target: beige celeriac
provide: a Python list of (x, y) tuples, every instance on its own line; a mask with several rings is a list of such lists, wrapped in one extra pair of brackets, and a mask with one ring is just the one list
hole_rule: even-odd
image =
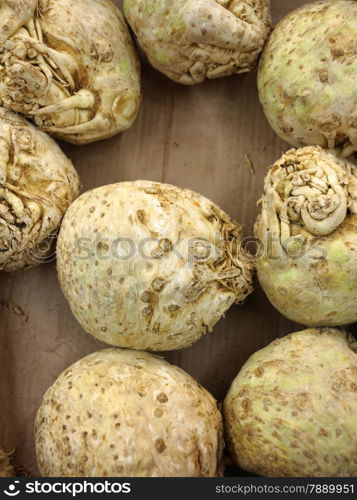
[(326, 328), (305, 330), (274, 341), (270, 345), (254, 354), (245, 364), (232, 384), (224, 403), (224, 414), (227, 440), (234, 460), (244, 470), (263, 476), (334, 477), (355, 477), (357, 473), (357, 445), (356, 422), (357, 400), (357, 344), (354, 338), (339, 330)]
[(252, 290), (252, 265), (241, 248), (240, 226), (218, 207), (206, 198), (189, 190), (151, 181), (136, 181), (104, 186), (85, 193), (70, 207), (62, 224), (57, 247), (57, 265), (60, 284), (75, 316), (84, 329), (101, 340), (115, 346), (146, 350), (171, 350), (189, 346), (212, 328), (234, 302), (242, 302)]
[(160, 358), (142, 352), (117, 349), (110, 349), (92, 354), (71, 366), (60, 376), (46, 394), (36, 419), (36, 441), (38, 464), (42, 475), (46, 477), (212, 477), (222, 474), (223, 433), (222, 418), (214, 398), (188, 374)]
[(78, 176), (71, 162), (63, 153), (53, 139), (18, 115), (0, 107), (0, 271), (16, 271), (34, 266), (48, 259), (53, 253), (53, 246), (62, 217), (73, 200), (79, 193), (80, 184)]
[(200, 83), (207, 78), (211, 79), (249, 71), (254, 67), (270, 31), (270, 0), (174, 0), (170, 2), (163, 0), (124, 0), (125, 14), (130, 25), (135, 33), (142, 48), (155, 68), (177, 82), (190, 85)]
[(77, 144), (83, 144), (113, 136), (131, 126), (137, 114), (140, 102), (140, 73), (139, 62), (123, 16), (119, 9), (109, 0), (5, 0), (0, 5), (0, 103), (9, 109), (22, 113), (33, 120), (41, 129), (62, 139)]
[(258, 82), (260, 98), (269, 122), (279, 136), (293, 146), (317, 145), (327, 148), (341, 147), (346, 157), (357, 150), (357, 87), (356, 83), (357, 65), (357, 2), (353, 0), (320, 0), (303, 6), (289, 13), (278, 25), (273, 32), (263, 52), (259, 65)]
[(255, 226), (255, 234), (262, 243), (262, 251), (257, 260), (258, 278), (273, 305), (284, 315), (294, 321), (309, 326), (336, 326), (357, 322), (357, 169), (352, 163), (318, 147), (310, 146), (305, 148), (290, 150), (271, 167), (265, 180), (264, 192), (261, 202), (261, 213)]

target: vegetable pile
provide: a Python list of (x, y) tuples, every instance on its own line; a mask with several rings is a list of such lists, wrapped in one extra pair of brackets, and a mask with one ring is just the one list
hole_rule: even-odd
[[(49, 134), (79, 146), (110, 137), (131, 127), (141, 104), (140, 63), (124, 14), (109, 0), (0, 0), (0, 273), (24, 270), (57, 258), (58, 280), (74, 316), (86, 333), (116, 348), (95, 352), (68, 367), (47, 391), (35, 419), (35, 441), (39, 469), (44, 477), (218, 477), (224, 475), (224, 437), (235, 464), (251, 473), (266, 476), (357, 477), (357, 342), (347, 331), (332, 328), (357, 323), (357, 170), (353, 156), (357, 150), (357, 2), (352, 0), (320, 0), (293, 11), (271, 32), (270, 0), (123, 0), (126, 19), (152, 66), (176, 82), (188, 85), (252, 70), (262, 54), (258, 70), (258, 91), (266, 116), (276, 133), (295, 148), (285, 152), (267, 171), (255, 228), (256, 258), (247, 252), (240, 225), (218, 206), (197, 192), (161, 182), (134, 180), (98, 186), (79, 197), (80, 180), (72, 164)], [(231, 385), (222, 408), (207, 390), (181, 369), (145, 351), (170, 351), (189, 347), (211, 331), (234, 303), (241, 305), (253, 290), (253, 271), (274, 307), (287, 318), (311, 328), (274, 341), (249, 358)], [(188, 107), (196, 103), (200, 90), (180, 87), (164, 79), (172, 93), (156, 113), (160, 93), (152, 102), (153, 115), (146, 109), (132, 139), (109, 142), (114, 181), (135, 178), (136, 158), (131, 146), (151, 162), (139, 132), (148, 129), (160, 169), (144, 169), (150, 179), (168, 177), (170, 147), (185, 149), (174, 136), (176, 96)], [(228, 182), (241, 161), (224, 150), (225, 131), (245, 142), (249, 117), (244, 104), (239, 110), (207, 108), (202, 117), (215, 125), (212, 135), (224, 165), (218, 175), (206, 149), (204, 171)], [(48, 338), (55, 343), (42, 351), (63, 361), (62, 346), (72, 345), (74, 331), (60, 319), (57, 331), (49, 324)], [(2, 309), (30, 326), (29, 347), (43, 327), (9, 297), (0, 298)], [(229, 102), (249, 81), (241, 78), (237, 87), (219, 87), (219, 82), (206, 83), (214, 104), (228, 88)], [(224, 354), (207, 342), (194, 362), (200, 364), (209, 350), (213, 351), (217, 367), (210, 373), (221, 381)], [(16, 377), (2, 377), (6, 391), (10, 381), (26, 392), (27, 406), (29, 382), (22, 383), (18, 360), (14, 354)], [(90, 167), (106, 162), (102, 148), (82, 148)], [(0, 450), (0, 478), (16, 475), (7, 454)], [(253, 352), (245, 338), (243, 313), (237, 338), (240, 352)], [(50, 304), (52, 293), (41, 304), (59, 318), (59, 304)], [(253, 303), (252, 313), (263, 326), (263, 304)], [(14, 389), (10, 415), (23, 415)], [(248, 152), (240, 152), (252, 175), (256, 173)], [(255, 181), (252, 177), (236, 192), (249, 192)], [(275, 146), (273, 138), (257, 148), (262, 153)], [(215, 148), (198, 131), (196, 137), (204, 147)], [(183, 121), (185, 139), (191, 132), (188, 115)], [(7, 275), (8, 287), (12, 296), (15, 281)], [(14, 345), (4, 347), (2, 355), (13, 354)], [(191, 174), (199, 160), (186, 163)], [(37, 291), (28, 286), (25, 300)], [(242, 130), (234, 131), (234, 123), (242, 123)], [(249, 205), (245, 197), (240, 217)], [(264, 338), (264, 328), (254, 328)], [(231, 192), (238, 206), (234, 185)], [(238, 366), (238, 352), (232, 358)], [(83, 183), (91, 184), (90, 174)]]

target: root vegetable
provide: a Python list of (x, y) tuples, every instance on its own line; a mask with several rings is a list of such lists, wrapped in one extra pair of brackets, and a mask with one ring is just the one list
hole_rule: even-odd
[(243, 301), (252, 290), (252, 266), (241, 250), (240, 227), (229, 216), (209, 200), (194, 192), (165, 184), (146, 181), (136, 181), (105, 186), (84, 194), (72, 205), (63, 222), (57, 248), (59, 281), (75, 316), (85, 330), (103, 341), (116, 346), (147, 350), (171, 350), (189, 346), (210, 330), (233, 303)]
[(273, 342), (267, 347), (254, 354), (245, 364), (231, 386), (224, 404), (224, 413), (227, 439), (235, 462), (246, 471), (265, 476), (338, 477), (357, 475), (357, 446), (356, 423), (357, 399), (357, 343), (353, 338), (336, 329), (311, 329), (289, 335)]
[(0, 271), (14, 271), (32, 267), (46, 260), (53, 252), (53, 245), (62, 217), (73, 200), (79, 193), (79, 178), (72, 164), (62, 152), (54, 140), (19, 116), (0, 107)]
[(0, 449), (0, 478), (10, 477), (14, 477), (17, 475), (16, 474), (10, 462), (9, 455)]
[(221, 473), (223, 442), (222, 418), (213, 397), (185, 372), (161, 359), (149, 354), (135, 351), (110, 349), (88, 356), (67, 369), (47, 392), (36, 419), (36, 439), (38, 463), (42, 474), (47, 477), (151, 477), (185, 476), (190, 477), (211, 477)]
[(357, 2), (353, 0), (324, 0), (305, 5), (289, 14), (274, 30), (264, 50), (260, 63), (258, 79), (260, 98), (269, 122), (279, 136), (293, 146), (316, 145), (329, 148), (342, 147), (346, 156), (357, 150), (357, 87), (356, 83), (357, 67)]
[(200, 83), (206, 78), (211, 79), (248, 71), (253, 68), (263, 47), (270, 30), (270, 0), (174, 0), (169, 4), (164, 0), (124, 0), (125, 14), (143, 49), (154, 67), (177, 82), (190, 85)]
[(13, 1), (5, 0), (0, 10), (0, 99), (3, 106), (24, 114), (35, 121), (40, 128), (64, 140), (77, 144), (83, 144), (112, 136), (130, 127), (136, 117), (140, 101), (140, 71), (138, 59), (122, 13), (108, 0), (29, 0)]
[(284, 315), (294, 321), (309, 326), (335, 326), (357, 322), (357, 172), (353, 164), (335, 156), (317, 147), (313, 146), (289, 151), (272, 166), (265, 180), (265, 188), (261, 203), (262, 210), (255, 227), (255, 234), (263, 244), (263, 252), (257, 261), (258, 278), (273, 305)]

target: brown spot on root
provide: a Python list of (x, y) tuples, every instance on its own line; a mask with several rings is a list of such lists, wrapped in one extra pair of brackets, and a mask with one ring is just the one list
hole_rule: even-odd
[(157, 452), (161, 454), (162, 453), (166, 450), (167, 447), (163, 439), (161, 438), (157, 438), (155, 442), (155, 448)]
[(171, 241), (167, 238), (163, 238), (159, 240), (158, 244), (160, 249), (164, 251), (164, 252), (168, 252), (172, 249), (173, 245)]
[(241, 417), (242, 419), (246, 418), (249, 411), (252, 406), (252, 404), (251, 400), (247, 399), (244, 399), (241, 403), (242, 414)]
[(146, 225), (147, 223), (147, 218), (146, 214), (144, 210), (139, 210), (136, 212), (137, 218), (141, 224)]
[(143, 292), (141, 296), (141, 299), (143, 302), (150, 303), (155, 301), (155, 294), (152, 292), (147, 290)]
[(163, 403), (167, 403), (168, 401), (168, 397), (165, 393), (161, 392), (157, 397), (156, 399), (160, 402)]
[(149, 305), (143, 308), (142, 308), (141, 312), (142, 316), (146, 318), (146, 319), (151, 318), (153, 313), (153, 309), (152, 306)]
[(261, 365), (260, 367), (256, 368), (253, 373), (257, 377), (261, 377), (264, 373), (264, 369)]
[(156, 277), (152, 283), (152, 287), (155, 291), (160, 292), (162, 291), (166, 284), (165, 280), (162, 278), (158, 277), (157, 279)]
[(319, 78), (322, 83), (328, 83), (329, 79), (329, 75), (327, 70), (321, 70), (319, 74)]

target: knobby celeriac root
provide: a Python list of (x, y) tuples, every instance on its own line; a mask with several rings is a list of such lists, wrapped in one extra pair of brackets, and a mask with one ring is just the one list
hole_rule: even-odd
[(0, 9), (0, 53), (0, 103), (7, 108), (21, 113), (32, 119), (38, 127), (64, 140), (77, 144), (83, 144), (112, 136), (128, 128), (133, 122), (137, 114), (141, 98), (140, 91), (140, 71), (139, 62), (122, 13), (108, 0), (24, 0), (17, 2), (6, 0)]
[(36, 445), (39, 468), (45, 477), (214, 477), (222, 474), (223, 434), (222, 418), (215, 399), (187, 373), (162, 359), (147, 353), (120, 349), (108, 349), (88, 356), (67, 369), (47, 392), (36, 418)]
[(263, 248), (257, 263), (258, 277), (270, 300), (281, 313), (293, 320), (309, 326), (337, 326), (357, 321), (357, 171), (353, 163), (315, 146), (288, 151), (271, 167), (265, 180), (263, 196), (261, 200), (261, 213), (255, 225), (255, 233), (262, 243)]
[(54, 258), (54, 245), (61, 220), (65, 212), (79, 192), (80, 185), (78, 176), (72, 164), (62, 152), (54, 140), (21, 117), (0, 107), (0, 271), (16, 271), (31, 267)]
[[(57, 266), (60, 283), (74, 314), (85, 330), (107, 343), (121, 347), (155, 350), (170, 350), (189, 346), (209, 331), (233, 304), (242, 302), (252, 291), (253, 264), (247, 257), (241, 244), (241, 228), (223, 210), (203, 196), (188, 190), (165, 184), (146, 181), (136, 181), (104, 186), (84, 194), (71, 206), (63, 222), (57, 246)], [(78, 241), (87, 241), (79, 246)]]
[(357, 345), (355, 339), (338, 329), (325, 328), (300, 331), (276, 340), (249, 358), (233, 382), (224, 403), (224, 415), (227, 441), (236, 464), (245, 470), (258, 475), (273, 477), (355, 477), (357, 473), (357, 436), (355, 430), (355, 417), (357, 409)]
[(207, 78), (211, 79), (249, 71), (254, 67), (270, 31), (271, 21), (269, 0), (174, 0), (169, 4), (164, 0), (125, 0), (124, 5), (125, 14), (143, 49), (154, 67), (179, 83), (190, 85), (200, 83)]
[(317, 145), (327, 148), (341, 147), (345, 158), (357, 150), (357, 87), (355, 81), (357, 70), (357, 46), (356, 42), (357, 24), (357, 3), (353, 0), (321, 0), (304, 5), (288, 14), (276, 27), (265, 46), (260, 62), (258, 76), (259, 95), (267, 117), (271, 125), (279, 136), (293, 146)]

